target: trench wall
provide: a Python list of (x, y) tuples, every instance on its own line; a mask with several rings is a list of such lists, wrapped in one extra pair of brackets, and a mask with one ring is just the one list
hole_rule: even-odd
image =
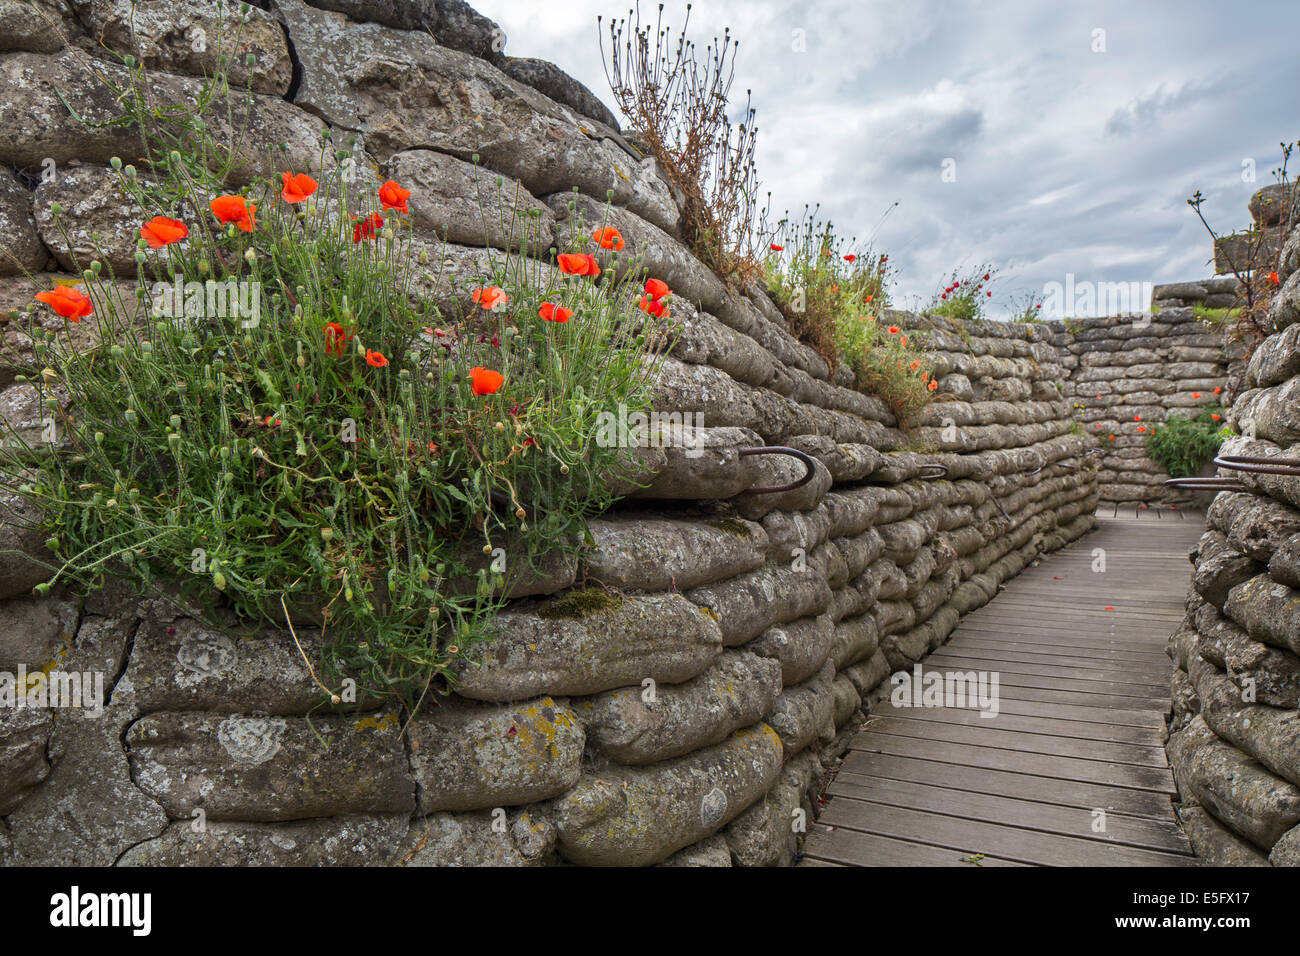
[[(1300, 866), (1300, 610), (1300, 477), (1219, 470), (1217, 474), (1238, 478), (1244, 490), (1218, 492), (1207, 512), (1207, 530), (1190, 556), (1195, 569), (1183, 626), (1170, 638), (1169, 653), (1177, 664), (1172, 683), (1174, 713), (1167, 749), (1181, 797), (1180, 818), (1199, 856), (1213, 864)], [(1278, 287), (1269, 305), (1265, 339), (1241, 366), (1239, 391), (1226, 417), (1241, 436), (1226, 441), (1220, 454), (1300, 458), (1300, 230), (1292, 230), (1284, 241)]]
[[(492, 257), (511, 253), (507, 233), (484, 236), (477, 203), (467, 200), (479, 168), (514, 182), (540, 228), (562, 236), (570, 201), (599, 217), (612, 190), (610, 217), (651, 272), (674, 288), (682, 333), (661, 370), (656, 408), (702, 415), (698, 432), (666, 431), (642, 456), (650, 481), (593, 522), (590, 552), (515, 581), (499, 635), (461, 668), (453, 694), (412, 714), (377, 704), (342, 713), (325, 706), (291, 636), (275, 630), (228, 635), (177, 615), (167, 602), (121, 588), (33, 597), (44, 540), (21, 501), (0, 501), (0, 668), (102, 672), (109, 700), (103, 714), (0, 708), (0, 864), (573, 864), (774, 865), (791, 863), (819, 785), (895, 669), (910, 667), (1032, 559), (1089, 531), (1097, 498), (1096, 462), (1063, 385), (1078, 358), (1046, 329), (886, 314), (932, 352), (943, 387), (918, 428), (905, 435), (887, 406), (793, 337), (763, 290), (727, 288), (679, 242), (677, 199), (591, 94), (552, 64), (506, 56), (496, 26), (454, 0), (388, 4), (366, 0), (274, 1), (253, 7), (238, 54), (255, 91), (237, 120), (263, 143), (285, 144), (276, 163), (247, 147), (251, 169), (312, 168), (323, 129), (354, 150), (362, 176), (397, 179), (413, 190), (413, 224), (457, 276), (472, 280)], [(222, 36), (215, 3), (141, 0), (132, 34), (125, 0), (37, 0), (53, 26), (11, 0), (0, 3), (0, 222), (14, 260), (0, 260), (1, 333), (19, 359), (30, 355), (33, 326), (54, 320), (30, 309), (32, 294), (94, 253), (120, 276), (130, 273), (138, 214), (114, 189), (109, 159), (133, 155), (129, 130), (85, 127), (67, 109), (95, 122), (115, 115), (89, 67), (117, 76), (105, 48), (132, 50), (150, 66), (159, 102), (186, 103)], [(740, 457), (738, 448), (777, 444), (798, 448), (817, 460), (815, 480), (791, 493), (753, 494), (801, 472), (788, 457)], [(21, 428), (41, 419), (12, 358), (0, 368), (0, 411)], [(298, 631), (307, 659), (318, 658), (320, 635)], [(57, 201), (76, 229), (56, 229), (50, 209)]]

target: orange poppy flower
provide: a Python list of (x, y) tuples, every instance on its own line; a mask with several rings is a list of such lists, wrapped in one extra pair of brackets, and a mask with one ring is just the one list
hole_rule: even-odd
[(153, 249), (158, 249), (179, 241), (187, 237), (189, 231), (183, 222), (161, 216), (157, 216), (140, 227), (140, 236), (145, 239), (149, 247)]
[(1271, 282), (1275, 285), (1279, 284), (1279, 277), (1277, 272), (1274, 271), (1269, 273), (1269, 278)]
[(864, 303), (870, 304), (875, 296), (872, 295), (867, 295), (864, 299)]
[(1144, 433), (1146, 430), (1145, 426), (1139, 426), (1137, 430), (1140, 433)]
[(1213, 391), (1215, 395), (1220, 394), (1222, 390), (1221, 387), (1215, 387)]
[(911, 370), (915, 370), (919, 369), (920, 365), (920, 360), (913, 360), (910, 365)]
[(475, 367), (470, 371), (473, 394), (481, 396), (496, 393), (501, 387), (504, 381), (503, 375), (499, 372), (481, 367)]
[(670, 294), (671, 291), (668, 285), (662, 280), (655, 278), (647, 279), (645, 286), (645, 293), (651, 298), (657, 300), (661, 299)]
[(218, 221), (224, 223), (234, 223), (241, 231), (252, 232), (255, 226), (256, 205), (248, 203), (244, 196), (232, 195), (222, 195), (213, 199), (210, 204), (211, 210)]
[(937, 389), (937, 380), (931, 380), (928, 387), (931, 392)]
[(492, 286), (474, 290), (471, 298), (485, 310), (494, 310), (499, 306), (504, 306), (509, 300), (509, 296), (500, 287)]
[(900, 336), (900, 343), (903, 347), (907, 345), (907, 336)]
[(410, 190), (404, 188), (394, 181), (388, 180), (379, 187), (378, 193), (381, 203), (385, 208), (395, 210), (402, 213), (409, 213), (407, 201), (411, 194)]
[(638, 307), (641, 311), (659, 318), (663, 318), (668, 315), (665, 305), (660, 301), (654, 299), (647, 295), (638, 300)]
[(48, 305), (60, 316), (75, 323), (92, 314), (93, 310), (91, 299), (79, 290), (66, 286), (56, 286), (53, 290), (38, 292), (34, 298)]
[(282, 187), (281, 197), (286, 203), (293, 204), (301, 203), (316, 192), (318, 186), (317, 181), (307, 174), (300, 174), (294, 175), (285, 170), (282, 174), (283, 189)]
[(364, 219), (354, 221), (353, 242), (358, 243), (364, 238), (374, 238), (384, 225), (383, 217), (378, 213), (372, 213)]
[(616, 228), (610, 227), (604, 227), (593, 233), (593, 237), (602, 249), (622, 250), (625, 246), (624, 240), (620, 232)]
[(1201, 393), (1197, 392), (1193, 392), (1193, 399), (1197, 399), (1201, 398)]
[(921, 382), (927, 382), (929, 379), (929, 373), (922, 373), (921, 378)]
[(324, 331), (327, 355), (342, 356), (345, 351), (347, 341), (351, 340), (353, 336), (347, 333), (339, 323), (331, 322), (326, 324)]
[(386, 367), (389, 363), (386, 357), (381, 353), (367, 349), (365, 355), (365, 359), (368, 365), (378, 368)]
[(543, 302), (538, 311), (539, 317), (546, 321), (565, 323), (569, 321), (573, 314), (573, 310), (565, 307), (555, 305), (549, 302)]
[(561, 254), (557, 257), (557, 262), (562, 272), (569, 275), (585, 276), (594, 277), (600, 274), (599, 265), (591, 255), (583, 253)]
[(1217, 421), (1221, 420), (1221, 415), (1217, 413), (1212, 413), (1211, 416), (1212, 420)]

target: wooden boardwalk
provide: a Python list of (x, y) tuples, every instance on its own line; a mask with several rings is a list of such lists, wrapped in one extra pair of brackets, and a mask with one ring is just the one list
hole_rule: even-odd
[[(1184, 866), (1197, 862), (1171, 808), (1175, 788), (1162, 744), (1172, 664), (1165, 652), (1166, 637), (1179, 625), (1191, 570), (1186, 554), (1205, 528), (1202, 514), (1107, 507), (1098, 512), (1099, 529), (1011, 580), (992, 602), (966, 616), (946, 644), (920, 663), (923, 673), (982, 672), (998, 675), (997, 716), (983, 717), (977, 707), (879, 705), (853, 740), (818, 821), (810, 827), (800, 865), (984, 865)], [(1105, 551), (1105, 572), (1093, 571), (1098, 548)]]

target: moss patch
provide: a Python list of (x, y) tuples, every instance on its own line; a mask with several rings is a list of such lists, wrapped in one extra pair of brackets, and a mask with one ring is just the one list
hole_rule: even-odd
[(711, 527), (723, 531), (745, 540), (750, 540), (755, 536), (749, 525), (739, 519), (731, 518), (722, 518), (706, 522)]
[(599, 589), (588, 589), (570, 593), (546, 606), (538, 612), (539, 616), (546, 619), (581, 619), (601, 612), (614, 610), (623, 604), (623, 599)]

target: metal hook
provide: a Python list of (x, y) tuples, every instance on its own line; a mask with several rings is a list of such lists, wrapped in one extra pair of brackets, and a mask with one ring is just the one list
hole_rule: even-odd
[(738, 450), (741, 457), (757, 455), (780, 454), (789, 455), (798, 459), (805, 465), (806, 471), (804, 475), (793, 482), (784, 485), (749, 489), (745, 493), (752, 494), (765, 494), (786, 492), (794, 490), (810, 482), (816, 473), (816, 462), (812, 457), (803, 452), (796, 449), (784, 446), (764, 446), (752, 448), (742, 448)]
[(918, 477), (923, 480), (934, 480), (948, 476), (949, 471), (948, 466), (935, 462), (933, 463), (927, 463), (919, 466), (919, 472), (923, 472), (929, 469), (938, 469), (938, 474), (928, 475), (918, 473)]
[(1164, 482), (1165, 486), (1182, 490), (1215, 490), (1244, 491), (1246, 487), (1237, 480), (1227, 477), (1205, 477), (1203, 478), (1179, 478), (1169, 479)]
[(1219, 456), (1214, 459), (1214, 464), (1220, 467), (1250, 473), (1273, 474), (1300, 477), (1300, 460), (1263, 456), (1228, 456)]

